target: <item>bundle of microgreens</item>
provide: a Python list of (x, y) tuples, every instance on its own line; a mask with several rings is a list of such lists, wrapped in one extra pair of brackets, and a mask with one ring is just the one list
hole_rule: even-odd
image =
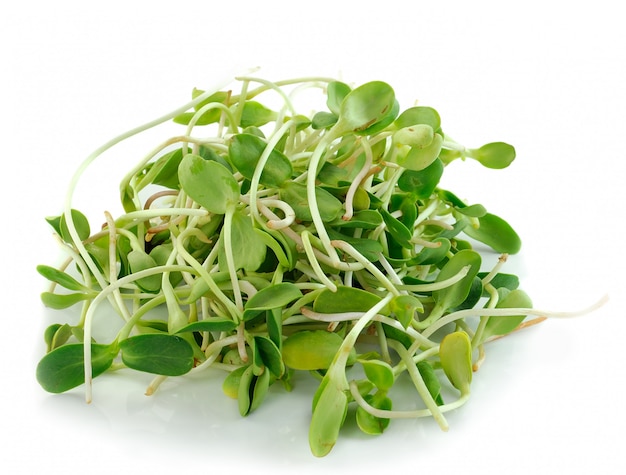
[[(210, 367), (224, 369), (223, 392), (236, 399), (242, 416), (258, 408), (276, 381), (290, 391), (295, 371), (308, 371), (321, 380), (314, 397), (309, 439), (312, 454), (325, 456), (333, 447), (352, 403), (358, 425), (366, 434), (381, 434), (393, 418), (433, 417), (442, 429), (448, 428), (444, 414), (467, 401), (473, 372), (483, 360), (485, 342), (518, 329), (528, 315), (547, 315), (533, 308), (516, 275), (500, 272), (507, 255), (519, 252), (522, 241), (509, 224), (479, 204), (469, 205), (438, 184), (447, 165), (455, 159), (473, 159), (492, 170), (507, 167), (515, 157), (515, 148), (501, 141), (470, 149), (452, 140), (443, 130), (438, 112), (431, 107), (415, 106), (402, 110), (390, 85), (376, 80), (355, 88), (330, 78), (310, 78), (272, 82), (246, 76), (235, 81), (239, 90), (193, 91), (193, 100), (174, 112), (111, 140), (86, 159), (71, 181), (63, 214), (48, 220), (68, 257), (59, 268), (41, 265), (37, 270), (53, 284), (41, 297), (47, 307), (62, 309), (81, 303), (81, 319), (76, 325), (56, 324), (45, 329), (47, 352), (37, 367), (37, 379), (45, 390), (58, 394), (84, 384), (90, 402), (93, 378), (112, 369), (127, 368), (156, 375), (147, 392), (151, 395), (165, 378), (200, 372)], [(105, 211), (103, 228), (92, 234), (88, 219), (72, 205), (73, 192), (83, 172), (102, 152), (131, 136), (171, 119), (185, 126), (181, 135), (164, 140), (134, 166), (121, 181), (120, 194), (124, 214), (116, 217)], [(393, 409), (390, 390), (402, 377), (412, 382), (420, 408)], [(294, 97), (312, 88), (324, 97), (327, 109), (307, 116), (294, 110)], [(94, 312), (105, 301), (113, 310), (111, 318), (98, 317), (98, 324), (119, 329), (112, 342), (93, 341)], [(481, 256), (471, 244), (480, 241), (502, 256), (494, 267), (483, 272)], [(271, 109), (260, 100), (271, 95), (282, 104)], [(459, 394), (453, 401), (443, 401), (444, 387)]]

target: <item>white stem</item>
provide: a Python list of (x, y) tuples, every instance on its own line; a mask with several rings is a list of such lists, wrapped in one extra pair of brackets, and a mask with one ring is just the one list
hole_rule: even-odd
[(547, 311), (529, 308), (502, 308), (486, 309), (476, 308), (457, 311), (440, 318), (421, 333), (427, 337), (433, 334), (433, 333), (447, 324), (459, 319), (464, 319), (469, 317), (480, 316), (489, 317), (531, 315), (542, 317), (555, 318), (572, 318), (590, 313), (598, 309), (608, 301), (608, 295), (605, 295), (599, 300), (587, 308), (578, 311), (564, 312)]

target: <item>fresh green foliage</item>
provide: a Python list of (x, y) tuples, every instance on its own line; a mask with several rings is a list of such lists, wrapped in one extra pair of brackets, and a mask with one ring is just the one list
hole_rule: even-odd
[[(164, 379), (215, 368), (227, 371), (222, 387), (244, 417), (261, 407), (277, 381), (288, 390), (294, 389), (294, 372), (309, 372), (321, 381), (313, 397), (309, 442), (313, 455), (324, 456), (335, 446), (347, 417), (354, 417), (359, 428), (368, 435), (382, 434), (395, 418), (432, 416), (443, 429), (447, 427), (443, 413), (467, 401), (474, 366), (480, 365), (486, 341), (513, 332), (532, 310), (529, 297), (520, 290), (517, 276), (499, 272), (505, 254), (492, 269), (482, 269), (484, 257), (471, 246), (477, 240), (497, 253), (512, 254), (519, 252), (522, 241), (507, 221), (488, 212), (488, 206), (465, 202), (439, 184), (450, 161), (470, 158), (493, 170), (507, 167), (515, 157), (514, 147), (500, 141), (470, 148), (449, 139), (438, 111), (428, 106), (402, 107), (391, 85), (378, 80), (355, 86), (323, 77), (273, 82), (241, 77), (232, 89), (216, 91), (193, 90), (191, 102), (166, 117), (187, 128), (126, 170), (119, 186), (122, 215), (92, 218), (106, 225), (92, 233), (87, 217), (71, 205), (79, 174), (72, 180), (63, 213), (47, 219), (69, 256), (60, 268), (42, 265), (36, 271), (51, 283), (40, 298), (52, 310), (80, 306), (79, 323), (54, 323), (43, 332), (46, 351), (35, 372), (44, 390), (57, 394), (84, 385), (87, 401), (92, 400), (92, 379), (120, 367), (155, 375), (147, 394), (153, 394)], [(404, 410), (392, 402), (397, 381), (411, 384), (425, 409)], [(321, 109), (306, 116), (295, 109), (296, 95), (309, 87), (320, 92)], [(95, 326), (118, 333), (110, 342), (94, 340)], [(450, 386), (461, 392), (458, 400), (444, 403), (442, 391)], [(282, 98), (283, 104), (268, 106), (265, 96)]]

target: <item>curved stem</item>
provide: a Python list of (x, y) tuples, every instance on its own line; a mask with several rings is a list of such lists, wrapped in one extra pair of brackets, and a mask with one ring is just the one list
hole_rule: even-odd
[(316, 147), (308, 165), (308, 171), (306, 185), (307, 195), (307, 199), (312, 220), (318, 236), (324, 247), (330, 260), (330, 263), (333, 267), (338, 268), (340, 261), (336, 251), (332, 245), (319, 211), (316, 195), (316, 179), (322, 157), (328, 145), (337, 137), (329, 131), (320, 141)]
[(235, 304), (238, 310), (242, 312), (243, 310), (243, 303), (237, 271), (235, 266), (232, 243), (232, 219), (236, 208), (232, 207), (227, 209), (224, 218), (224, 224), (222, 229), (224, 241), (224, 252), (234, 294)]
[(152, 128), (175, 117), (202, 102), (221, 87), (226, 82), (221, 82), (208, 91), (182, 106), (164, 115), (144, 124), (129, 130), (115, 137), (102, 145), (95, 150), (83, 161), (75, 172), (69, 184), (65, 200), (64, 209), (64, 214), (68, 231), (72, 239), (74, 245), (99, 284), (102, 288), (106, 286), (106, 281), (94, 260), (90, 255), (81, 240), (71, 216), (72, 202), (79, 180), (88, 167), (92, 164), (95, 159), (117, 144), (139, 133)]
[(406, 367), (408, 373), (416, 388), (418, 393), (426, 405), (427, 408), (442, 430), (447, 431), (448, 429), (448, 424), (439, 407), (429, 391), (411, 356), (402, 344), (390, 339), (389, 344), (400, 356)]
[(276, 131), (268, 142), (259, 159), (256, 166), (251, 179), (249, 195), (250, 210), (253, 218), (259, 222), (259, 211), (257, 205), (257, 194), (261, 176), (267, 162), (271, 154), (282, 137), (292, 125), (293, 121), (289, 120)]
[(484, 316), (488, 317), (493, 316), (505, 317), (507, 316), (532, 315), (540, 317), (557, 318), (572, 318), (590, 313), (598, 309), (608, 301), (608, 295), (605, 295), (595, 303), (584, 309), (576, 311), (566, 312), (546, 311), (538, 309), (526, 308), (501, 308), (491, 309), (477, 308), (462, 310), (448, 314), (440, 319), (422, 332), (423, 335), (427, 337), (431, 335), (440, 328), (456, 320), (471, 317), (480, 316)]

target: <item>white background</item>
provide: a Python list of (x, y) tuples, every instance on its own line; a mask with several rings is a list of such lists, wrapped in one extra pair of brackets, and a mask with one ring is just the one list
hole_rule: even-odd
[[(0, 8), (0, 107), (2, 146), (2, 310), (0, 418), (0, 468), (3, 473), (189, 473), (250, 468), (263, 473), (344, 472), (377, 473), (391, 469), (443, 473), (624, 473), (624, 401), (626, 317), (622, 301), (625, 266), (623, 239), (626, 120), (626, 38), (619, 2), (599, 0), (592, 2), (315, 1), (197, 2), (138, 2), (4, 2)], [(522, 274), (522, 285), (540, 309), (577, 310), (610, 293), (611, 300), (599, 311), (577, 319), (553, 320), (492, 344), (483, 367), (474, 377), (471, 402), (449, 416), (450, 432), (442, 433), (431, 420), (398, 421), (380, 438), (367, 438), (348, 426), (330, 456), (315, 460), (308, 451), (309, 392), (306, 382), (293, 395), (277, 391), (257, 413), (241, 420), (234, 403), (221, 395), (220, 379), (173, 382), (150, 400), (142, 394), (147, 381), (120, 374), (97, 383), (93, 405), (84, 405), (80, 391), (54, 397), (41, 391), (34, 378), (34, 368), (43, 351), (43, 326), (64, 316), (44, 310), (38, 296), (46, 285), (35, 271), (37, 263), (55, 264), (61, 257), (43, 217), (60, 213), (64, 190), (75, 168), (93, 149), (114, 136), (185, 103), (193, 87), (208, 87), (253, 65), (263, 67), (256, 75), (271, 79), (309, 75), (334, 75), (354, 84), (380, 78), (393, 85), (404, 108), (418, 102), (438, 108), (446, 131), (469, 147), (500, 139), (516, 145), (517, 159), (508, 170), (492, 171), (467, 163), (455, 163), (446, 173), (447, 186), (466, 200), (481, 203), (513, 224), (525, 241), (521, 254), (511, 259), (509, 270)], [(151, 138), (96, 164), (77, 196), (77, 207), (97, 214), (114, 206), (119, 178), (155, 141)]]

